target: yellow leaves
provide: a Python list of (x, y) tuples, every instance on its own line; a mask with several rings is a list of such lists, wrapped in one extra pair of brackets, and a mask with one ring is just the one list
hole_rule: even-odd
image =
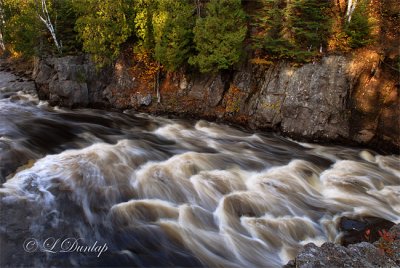
[(226, 96), (226, 104), (225, 111), (229, 113), (236, 113), (240, 111), (241, 105), (241, 101), (244, 96), (244, 93), (236, 86), (232, 84), (230, 87)]
[(251, 63), (257, 65), (269, 65), (273, 64), (273, 62), (266, 59), (257, 57), (258, 58), (254, 58), (250, 60)]
[(135, 53), (134, 52), (133, 58), (136, 63), (135, 67), (133, 67), (134, 71), (136, 71), (140, 74), (140, 78), (148, 81), (152, 81), (157, 73), (162, 70), (162, 65), (161, 65), (157, 62), (151, 58), (151, 54), (149, 52), (145, 51), (139, 51)]

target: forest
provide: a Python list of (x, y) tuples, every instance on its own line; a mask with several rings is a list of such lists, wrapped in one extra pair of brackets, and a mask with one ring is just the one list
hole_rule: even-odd
[(0, 45), (2, 50), (10, 54), (24, 57), (54, 55), (74, 55), (88, 52), (99, 67), (113, 63), (124, 49), (131, 48), (137, 58), (148, 62), (156, 69), (162, 68), (168, 71), (175, 71), (181, 68), (190, 68), (206, 73), (229, 69), (242, 62), (249, 60), (257, 64), (269, 64), (277, 60), (286, 60), (298, 64), (311, 62), (328, 53), (345, 52), (371, 44), (377, 39), (374, 33), (374, 2), (369, 0), (340, 1), (320, 0), (150, 0), (0, 0), (0, 8)]

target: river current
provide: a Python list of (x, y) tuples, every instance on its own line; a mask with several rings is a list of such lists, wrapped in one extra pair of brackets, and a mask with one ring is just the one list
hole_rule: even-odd
[[(366, 149), (299, 143), (270, 133), (252, 132), (217, 123), (155, 117), (128, 111), (122, 113), (89, 109), (67, 109), (49, 106), (46, 102), (38, 100), (30, 82), (19, 81), (11, 74), (0, 72), (0, 177), (2, 184), (0, 191), (0, 267), (33, 266), (105, 266), (169, 267), (173, 266), (248, 267), (279, 267), (294, 257), (304, 244), (313, 242), (319, 245), (327, 241), (339, 241), (341, 235), (337, 227), (341, 217), (373, 216), (400, 223), (400, 172), (398, 156), (384, 156)], [(78, 241), (82, 247), (67, 246)]]

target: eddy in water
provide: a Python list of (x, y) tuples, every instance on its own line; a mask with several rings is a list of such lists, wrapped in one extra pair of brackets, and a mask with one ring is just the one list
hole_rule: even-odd
[(320, 244), (326, 241), (339, 241), (341, 237), (337, 227), (342, 217), (355, 218), (365, 216), (379, 217), (396, 223), (400, 222), (400, 171), (397, 156), (382, 156), (370, 151), (345, 147), (302, 144), (271, 134), (252, 133), (216, 123), (168, 119), (129, 112), (117, 113), (86, 109), (70, 110), (49, 107), (46, 103), (38, 101), (32, 90), (8, 87), (16, 78), (1, 72), (2, 84), (0, 90), (0, 177), (3, 183), (0, 192), (1, 215), (0, 220), (0, 263), (1, 267), (44, 266), (169, 267), (173, 266), (250, 267), (278, 267), (292, 259), (303, 245), (309, 242)]

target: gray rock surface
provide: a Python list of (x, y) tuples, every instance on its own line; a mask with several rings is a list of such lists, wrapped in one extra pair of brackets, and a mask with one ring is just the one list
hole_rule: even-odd
[(48, 99), (50, 104), (71, 107), (85, 107), (89, 105), (95, 105), (100, 103), (104, 104), (103, 91), (108, 83), (109, 76), (105, 75), (97, 70), (94, 64), (86, 56), (68, 56), (60, 58), (49, 58), (40, 60), (36, 59), (34, 70), (32, 75), (37, 88), (40, 99)]
[(369, 62), (360, 64), (349, 56), (328, 56), (317, 62), (296, 66), (283, 62), (268, 66), (247, 65), (236, 71), (208, 75), (178, 72), (171, 74), (163, 74), (160, 79), (161, 103), (150, 101), (157, 98), (153, 79), (145, 81), (141, 77), (140, 71), (132, 72), (132, 62), (123, 58), (119, 59), (112, 70), (108, 70), (98, 73), (93, 65), (84, 57), (70, 57), (42, 60), (36, 64), (34, 76), (40, 99), (49, 99), (51, 104), (55, 104), (73, 107), (99, 104), (120, 109), (133, 109), (151, 113), (170, 113), (207, 118), (214, 118), (246, 125), (256, 129), (273, 129), (296, 139), (314, 142), (343, 142), (360, 144), (396, 153), (400, 153), (400, 103), (398, 91), (392, 77), (380, 69), (373, 72), (375, 76), (372, 84), (371, 68), (376, 68), (379, 57), (374, 56)]
[(346, 100), (350, 85), (347, 81), (345, 68), (348, 61), (343, 57), (331, 57), (323, 59), (320, 64), (316, 65), (309, 64), (295, 70), (288, 68), (280, 72), (292, 75), (288, 78), (286, 97), (282, 104), (282, 130), (300, 136), (315, 136), (319, 138), (335, 139), (340, 136), (347, 137), (349, 136), (348, 114), (346, 110)]
[(139, 104), (139, 105), (143, 105), (148, 106), (150, 105), (152, 101), (152, 97), (151, 94), (147, 94), (144, 96), (143, 96), (140, 94), (137, 95), (137, 100)]
[(373, 244), (366, 242), (350, 245), (347, 247), (331, 243), (325, 243), (320, 247), (318, 247), (312, 243), (307, 244), (298, 254), (294, 261), (289, 262), (285, 267), (311, 268), (324, 267), (357, 267), (361, 268), (378, 267), (399, 267), (400, 263), (400, 224), (394, 226), (390, 229), (389, 233), (393, 235), (393, 240), (388, 241), (382, 246), (385, 240), (382, 238), (377, 242)]

